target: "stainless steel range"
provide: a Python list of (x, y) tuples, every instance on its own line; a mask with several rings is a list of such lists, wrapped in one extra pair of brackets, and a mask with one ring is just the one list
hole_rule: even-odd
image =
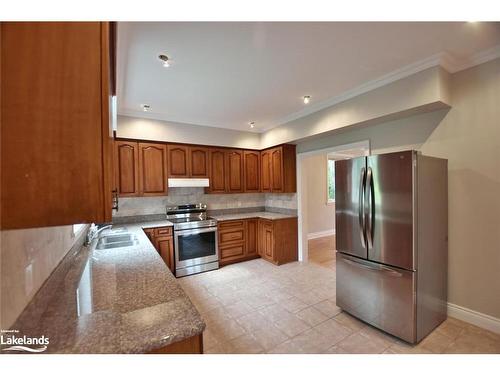
[(179, 277), (211, 270), (219, 268), (219, 259), (217, 239), (217, 221), (206, 214), (206, 204), (188, 204), (171, 207), (167, 207), (167, 220), (171, 221), (174, 225), (174, 236), (175, 254), (176, 276)]

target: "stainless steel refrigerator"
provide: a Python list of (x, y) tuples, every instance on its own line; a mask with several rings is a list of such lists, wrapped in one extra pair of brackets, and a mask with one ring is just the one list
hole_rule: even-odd
[(446, 318), (447, 292), (448, 211), (447, 192), (447, 160), (424, 156), (414, 151), (405, 151), (338, 161), (335, 164), (336, 210), (336, 258), (337, 280), (336, 284), (337, 306), (364, 321), (410, 343), (419, 342)]

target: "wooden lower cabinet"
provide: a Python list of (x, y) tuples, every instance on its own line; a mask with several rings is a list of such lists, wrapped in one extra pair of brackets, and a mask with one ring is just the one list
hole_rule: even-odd
[(260, 257), (274, 264), (278, 265), (298, 260), (297, 218), (288, 218), (275, 220), (251, 218), (251, 219), (225, 221), (218, 224), (218, 236), (219, 260), (221, 266)]
[(203, 342), (202, 333), (191, 337), (151, 351), (147, 354), (203, 354)]
[(298, 260), (297, 218), (287, 218), (275, 220), (260, 219), (258, 224), (259, 254), (262, 258), (278, 265)]
[(167, 266), (174, 275), (175, 273), (175, 268), (174, 245), (173, 232), (172, 227), (159, 227), (155, 228), (151, 228), (143, 229), (149, 239), (157, 250)]
[[(248, 221), (255, 221), (255, 219), (250, 219), (248, 220), (236, 220), (226, 221), (218, 223), (218, 237), (219, 259), (220, 265), (223, 266), (227, 264), (238, 262), (258, 257), (258, 255), (254, 248), (251, 244), (256, 243), (257, 239), (256, 238), (257, 232), (253, 229), (253, 224), (250, 224), (250, 232), (248, 229), (249, 226)], [(251, 246), (248, 246), (249, 242)]]
[(173, 236), (162, 236), (156, 237), (155, 235), (154, 240), (154, 245), (157, 250), (167, 266), (173, 273), (175, 272), (174, 251)]

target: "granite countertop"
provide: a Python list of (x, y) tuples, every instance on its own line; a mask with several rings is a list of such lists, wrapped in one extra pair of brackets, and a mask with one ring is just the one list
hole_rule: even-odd
[(173, 226), (173, 223), (167, 220), (162, 220), (158, 221), (153, 221), (136, 224), (129, 224), (121, 225), (119, 224), (114, 226), (119, 227), (124, 226), (129, 227), (134, 225), (138, 225), (143, 229), (155, 228), (160, 227), (164, 227)]
[(20, 331), (16, 335), (26, 335), (32, 337), (44, 336), (49, 338), (48, 353), (144, 353), (199, 334), (203, 332), (205, 324), (198, 312), (145, 234), (142, 229), (147, 227), (173, 225), (167, 221), (117, 225), (120, 229), (124, 227), (138, 236), (139, 244), (131, 247), (101, 250), (93, 249), (93, 245), (72, 251), (63, 260), (11, 328)]
[(210, 215), (218, 221), (239, 220), (243, 219), (256, 218), (260, 218), (272, 220), (284, 219), (289, 218), (294, 218), (298, 216), (294, 215), (290, 215), (286, 214), (276, 213), (265, 211), (256, 211), (258, 212), (240, 213), (229, 214), (215, 215)]

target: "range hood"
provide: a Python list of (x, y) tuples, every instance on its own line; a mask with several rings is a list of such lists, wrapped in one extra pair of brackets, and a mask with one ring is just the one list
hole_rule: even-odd
[(168, 187), (208, 187), (209, 185), (209, 179), (207, 178), (169, 178), (168, 181)]

